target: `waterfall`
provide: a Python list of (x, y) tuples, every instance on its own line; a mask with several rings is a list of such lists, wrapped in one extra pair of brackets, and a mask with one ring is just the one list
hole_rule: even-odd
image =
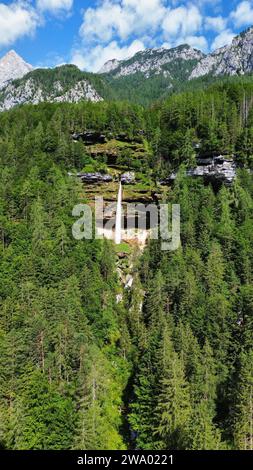
[(120, 244), (121, 243), (121, 239), (122, 221), (122, 185), (120, 180), (117, 203), (116, 214), (115, 234), (115, 242), (116, 244)]

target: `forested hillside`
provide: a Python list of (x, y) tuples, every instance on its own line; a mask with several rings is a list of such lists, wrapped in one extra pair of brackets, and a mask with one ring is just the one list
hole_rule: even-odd
[(130, 364), (125, 351), (129, 343), (126, 326), (125, 309), (115, 304), (118, 282), (114, 268), (114, 253), (111, 246), (105, 241), (78, 242), (73, 239), (71, 229), (73, 222), (71, 215), (73, 205), (84, 199), (83, 190), (76, 180), (72, 181), (67, 175), (64, 168), (67, 164), (77, 168), (84, 164), (86, 158), (79, 146), (73, 144), (68, 149), (68, 156), (61, 138), (63, 127), (69, 127), (73, 117), (78, 121), (78, 109), (72, 115), (69, 107), (68, 119), (64, 123), (60, 108), (44, 106), (36, 109), (28, 108), (1, 115), (1, 255), (0, 295), (1, 299), (0, 383), (1, 405), (0, 435), (2, 447), (17, 449), (124, 448), (124, 438), (119, 431), (122, 424), (121, 410), (123, 392), (129, 376)]
[[(253, 378), (252, 321), (253, 296), (252, 279), (252, 199), (253, 193), (252, 176), (243, 173), (232, 189), (222, 188), (218, 194), (214, 194), (213, 189), (191, 179), (179, 178), (169, 202), (181, 203), (182, 225), (181, 229), (182, 247), (174, 253), (161, 252), (159, 243), (152, 242), (144, 255), (140, 265), (139, 276), (146, 294), (142, 315), (135, 311), (132, 333), (138, 351), (137, 370), (134, 380), (134, 392), (131, 405), (130, 423), (135, 431), (137, 447), (147, 449), (157, 448), (196, 449), (224, 449), (228, 448), (251, 449), (252, 430), (252, 382)], [(140, 326), (136, 331), (136, 323)]]
[[(253, 211), (252, 159), (253, 155), (253, 82), (247, 81), (229, 84), (217, 84), (207, 89), (174, 95), (164, 102), (145, 109), (140, 106), (118, 102), (26, 105), (0, 114), (0, 444), (2, 449), (252, 449), (252, 424), (253, 348), (252, 341), (253, 289), (252, 285)], [(86, 186), (67, 174), (83, 170), (108, 172), (108, 154), (91, 154), (81, 140), (73, 141), (73, 134), (94, 130), (122, 146), (121, 139), (132, 145), (126, 153), (122, 168), (136, 169), (136, 143), (141, 142), (147, 156), (147, 163), (138, 168), (139, 177), (159, 191), (158, 181), (175, 170), (179, 172), (174, 184), (165, 189), (166, 202), (181, 204), (181, 246), (176, 252), (161, 252), (159, 241), (150, 241), (143, 253), (129, 253), (133, 269), (133, 287), (125, 290), (118, 275), (119, 260), (113, 242), (103, 240), (75, 241), (70, 230), (74, 221), (71, 214), (74, 205), (87, 200)], [(238, 168), (236, 180), (229, 186), (204, 185), (203, 180), (185, 177), (185, 169), (195, 165), (197, 154), (211, 155), (222, 153), (235, 159)]]
[(223, 83), (212, 84), (207, 90), (200, 90), (173, 95), (159, 107), (160, 111), (160, 119), (158, 133), (160, 133), (159, 145), (159, 152), (163, 163), (170, 167), (177, 167), (182, 163), (191, 166), (197, 153), (203, 156), (216, 154), (229, 155), (235, 155), (237, 164), (248, 167), (252, 167), (253, 143), (253, 91), (252, 80), (245, 79), (241, 82)]

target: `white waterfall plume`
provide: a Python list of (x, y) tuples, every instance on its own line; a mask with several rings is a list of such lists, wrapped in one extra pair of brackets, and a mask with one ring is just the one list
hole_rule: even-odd
[(115, 242), (116, 244), (120, 244), (121, 243), (122, 231), (122, 184), (120, 180), (118, 195), (117, 204), (116, 215), (115, 234)]

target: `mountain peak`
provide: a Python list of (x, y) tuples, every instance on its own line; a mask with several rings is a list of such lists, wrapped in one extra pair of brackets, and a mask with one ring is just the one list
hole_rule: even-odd
[(18, 55), (15, 50), (11, 50), (5, 54), (0, 60), (0, 89), (6, 86), (8, 82), (14, 79), (21, 78), (26, 74), (32, 70), (34, 70), (32, 66), (24, 61), (23, 58)]
[(12, 49), (6, 53), (4, 57), (12, 56), (15, 57), (21, 58), (16, 52), (14, 49)]

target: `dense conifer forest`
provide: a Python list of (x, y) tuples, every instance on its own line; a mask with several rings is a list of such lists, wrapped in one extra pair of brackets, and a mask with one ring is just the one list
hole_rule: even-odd
[[(249, 79), (214, 84), (204, 90), (186, 91), (145, 108), (124, 102), (25, 105), (0, 114), (0, 445), (2, 449), (219, 449), (253, 449), (253, 229), (253, 81)], [(114, 244), (107, 240), (75, 240), (72, 235), (72, 210), (75, 204), (86, 201), (86, 187), (67, 173), (88, 169), (106, 171), (108, 163), (106, 157), (92, 157), (82, 142), (73, 141), (72, 134), (88, 130), (96, 131), (112, 137), (121, 135), (130, 140), (142, 139), (147, 150), (147, 163), (138, 171), (153, 184), (177, 169), (178, 177), (166, 193), (167, 202), (181, 204), (181, 247), (173, 252), (161, 252), (159, 241), (151, 240), (143, 252), (134, 257), (134, 281), (132, 289), (123, 290), (123, 302), (117, 302), (117, 295), (121, 290), (117, 269), (118, 260)], [(194, 166), (198, 151), (206, 155), (222, 154), (235, 159), (238, 166), (237, 177), (231, 186), (206, 184), (200, 179), (185, 177), (185, 169)]]

